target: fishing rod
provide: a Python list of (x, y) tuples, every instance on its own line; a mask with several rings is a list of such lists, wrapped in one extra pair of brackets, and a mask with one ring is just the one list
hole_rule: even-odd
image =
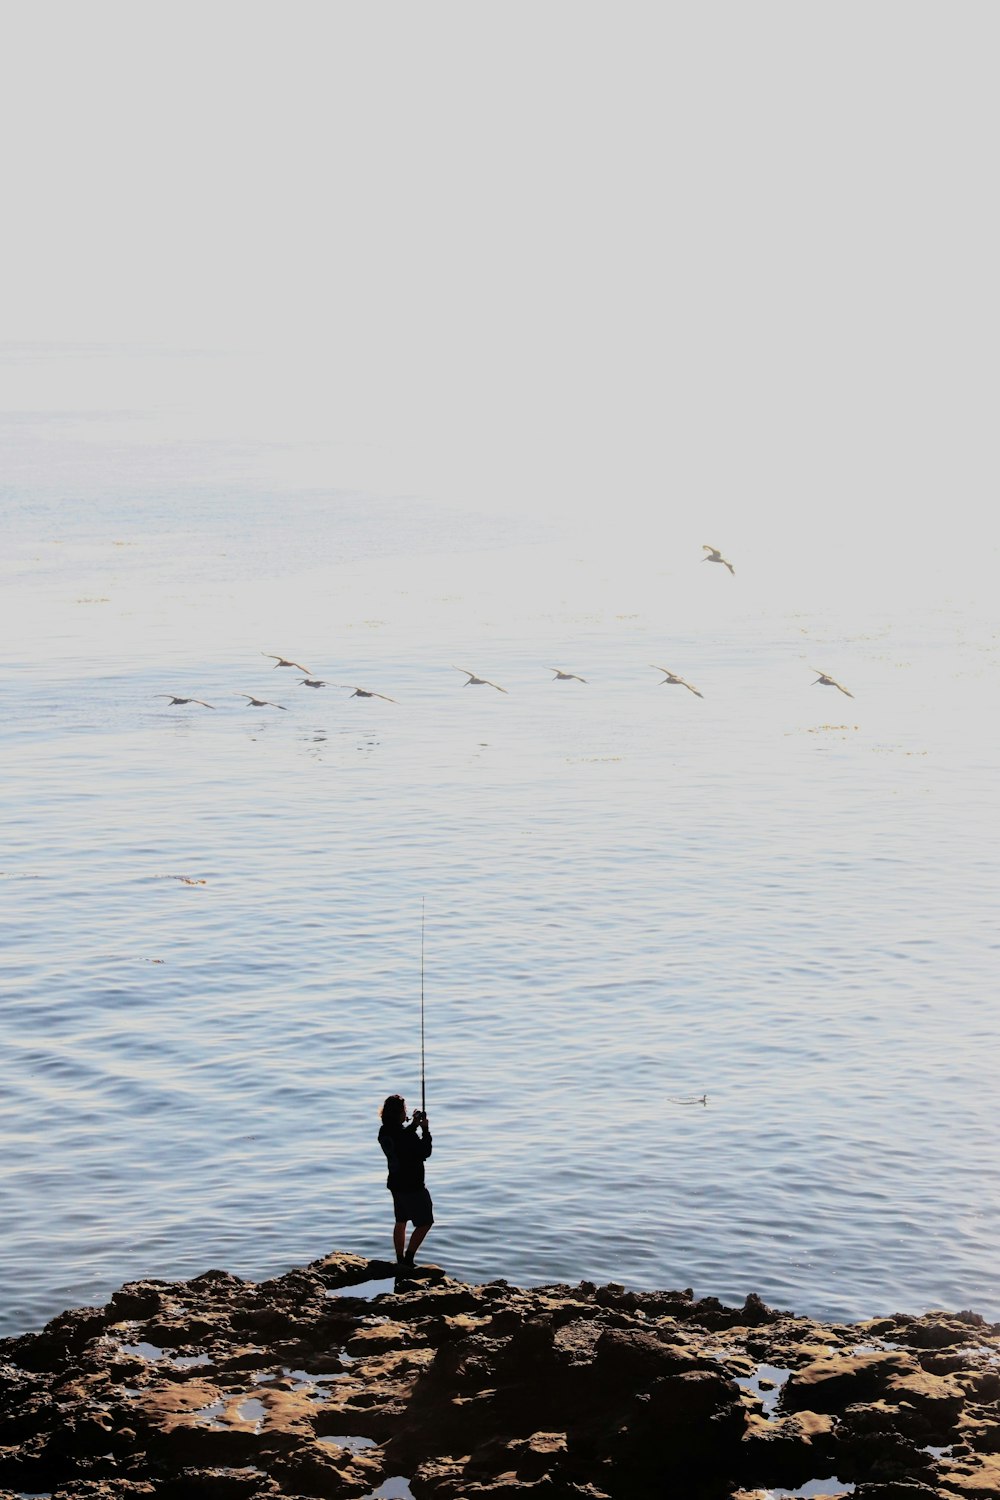
[(420, 1031), (421, 1053), (421, 1111), (426, 1120), (426, 1085), (425, 1062), (425, 1010), (424, 987), (424, 939), (425, 917), (425, 899), (422, 895), (421, 918), (421, 964), (420, 987)]

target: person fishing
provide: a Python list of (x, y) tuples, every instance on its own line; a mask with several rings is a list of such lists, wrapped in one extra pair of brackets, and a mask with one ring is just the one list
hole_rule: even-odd
[[(387, 1189), (392, 1193), (395, 1217), (393, 1241), (397, 1263), (413, 1266), (415, 1254), (434, 1222), (432, 1201), (425, 1183), (424, 1162), (432, 1153), (432, 1139), (426, 1112), (417, 1109), (410, 1124), (405, 1101), (401, 1095), (395, 1094), (386, 1098), (379, 1112), (382, 1123), (378, 1133), (378, 1142), (388, 1161)], [(407, 1248), (406, 1243), (406, 1228), (409, 1221), (414, 1225)]]

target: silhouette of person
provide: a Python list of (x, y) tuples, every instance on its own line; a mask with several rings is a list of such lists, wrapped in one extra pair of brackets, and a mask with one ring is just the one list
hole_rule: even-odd
[[(432, 1139), (426, 1114), (417, 1109), (410, 1124), (405, 1101), (402, 1095), (394, 1094), (386, 1098), (379, 1112), (382, 1124), (378, 1134), (378, 1142), (388, 1161), (387, 1189), (392, 1193), (395, 1217), (393, 1243), (397, 1262), (412, 1265), (417, 1250), (434, 1222), (432, 1201), (425, 1183), (424, 1162), (432, 1153)], [(407, 1222), (413, 1223), (409, 1246), (405, 1247)]]

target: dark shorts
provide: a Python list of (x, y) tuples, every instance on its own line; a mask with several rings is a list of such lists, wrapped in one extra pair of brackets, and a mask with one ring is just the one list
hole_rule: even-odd
[(392, 1194), (394, 1207), (395, 1219), (397, 1223), (412, 1221), (415, 1227), (428, 1227), (434, 1223), (432, 1201), (428, 1189), (424, 1187), (412, 1191), (396, 1192)]

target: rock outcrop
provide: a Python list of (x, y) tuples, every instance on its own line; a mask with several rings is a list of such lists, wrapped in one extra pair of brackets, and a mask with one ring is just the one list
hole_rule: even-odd
[(105, 1308), (66, 1312), (37, 1333), (0, 1341), (0, 1500), (27, 1495), (63, 1500), (325, 1500), (329, 1497), (413, 1496), (417, 1500), (505, 1500), (510, 1497), (594, 1500), (744, 1500), (807, 1486), (866, 1500), (995, 1500), (1000, 1491), (1000, 1329), (970, 1312), (901, 1315), (856, 1325), (823, 1324), (768, 1308), (752, 1293), (740, 1309), (686, 1292), (638, 1292), (587, 1283), (519, 1289), (505, 1282), (466, 1286), (427, 1266), (399, 1278), (389, 1264), (336, 1254), (258, 1285), (214, 1270), (183, 1284), (144, 1280), (121, 1287)]

